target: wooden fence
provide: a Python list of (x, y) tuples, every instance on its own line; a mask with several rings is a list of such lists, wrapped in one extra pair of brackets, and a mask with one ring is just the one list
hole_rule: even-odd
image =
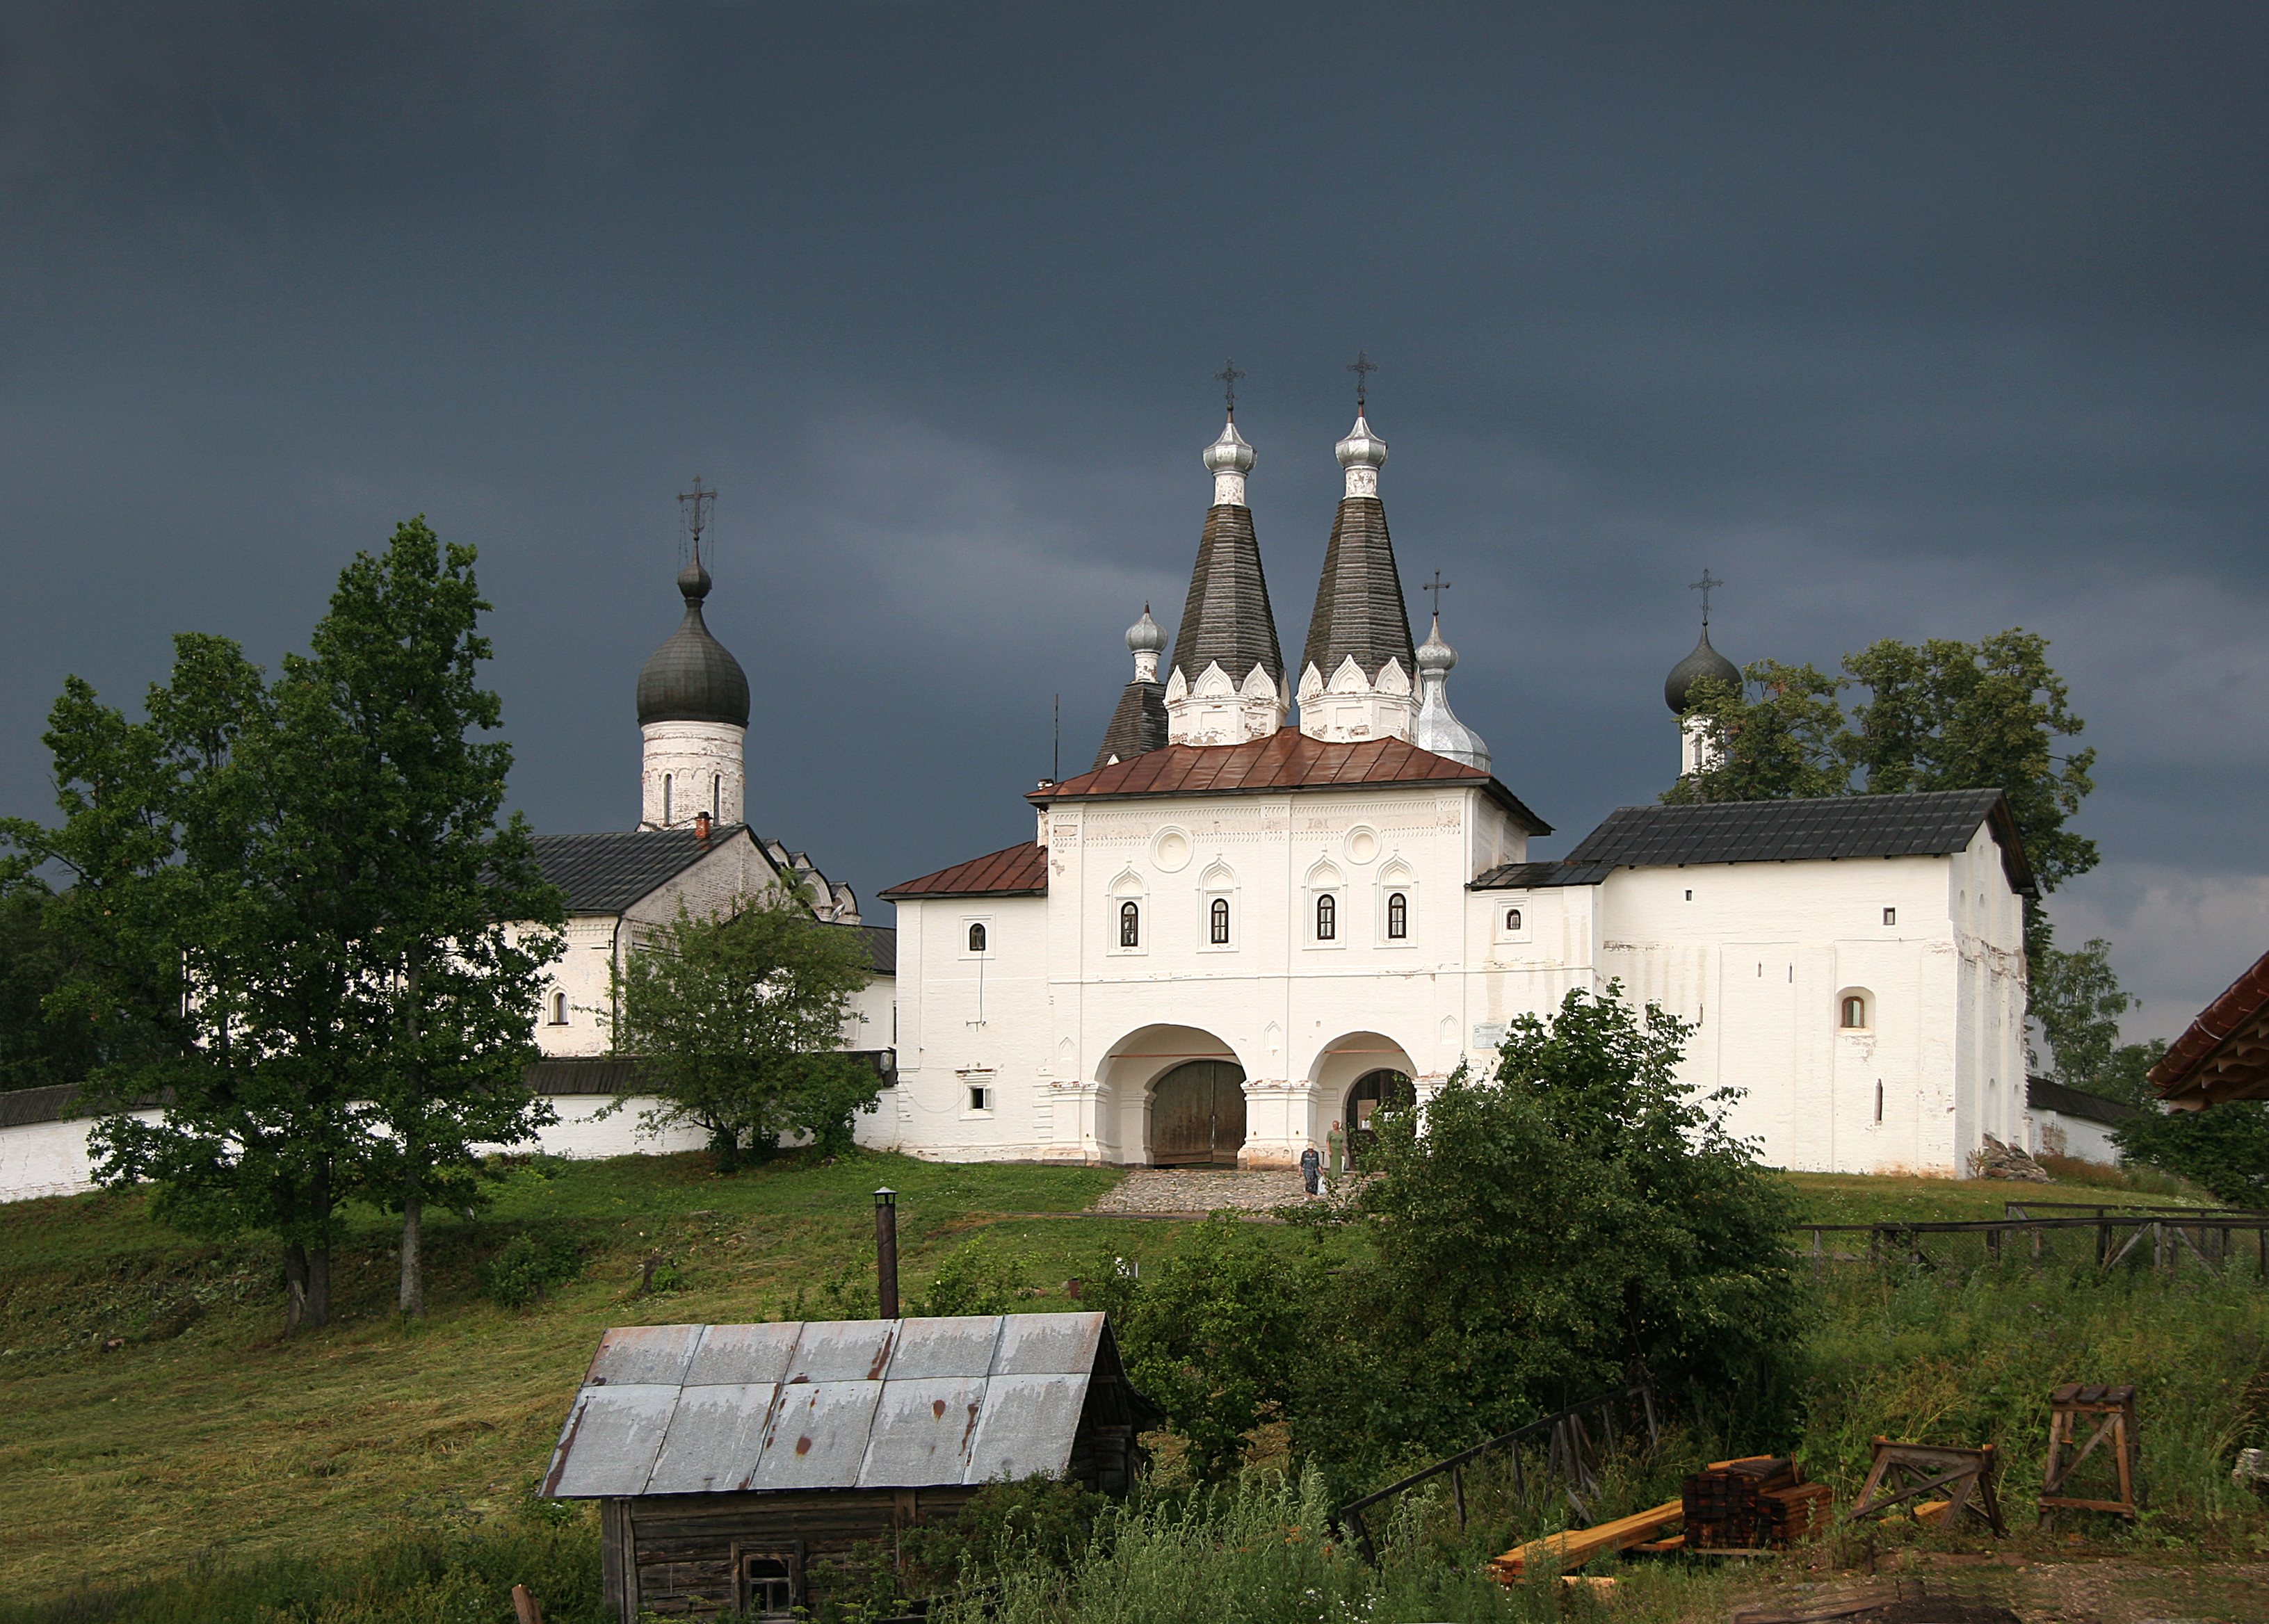
[[(2122, 1266), (2148, 1266), (2172, 1277), (2187, 1260), (2214, 1278), (2269, 1282), (2269, 1214), (2233, 1210), (2165, 1207), (2126, 1208), (2058, 1203), (2012, 1202), (2002, 1220), (1954, 1222), (1895, 1221), (1852, 1224), (1801, 1224), (1795, 1230), (1809, 1243), (1797, 1249), (1818, 1273), (1833, 1262), (1933, 1268), (1995, 1266), (2012, 1261), (2066, 1266), (2087, 1264), (2105, 1272)], [(1842, 1250), (1830, 1237), (1866, 1236), (1865, 1251)], [(2043, 1209), (2069, 1205), (2082, 1208), (2069, 1215), (2041, 1216)]]

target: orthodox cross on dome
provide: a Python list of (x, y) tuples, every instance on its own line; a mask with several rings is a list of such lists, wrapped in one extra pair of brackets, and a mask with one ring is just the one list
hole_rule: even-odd
[(1421, 589), (1434, 594), (1432, 614), (1438, 621), (1441, 602), (1440, 594), (1450, 588), (1452, 583), (1442, 579), (1440, 570), (1434, 571), (1432, 581), (1423, 585)]
[(1235, 383), (1248, 374), (1235, 367), (1233, 359), (1225, 360), (1224, 369), (1212, 375), (1214, 379), (1223, 382), (1227, 416), (1233, 420), (1235, 402)]
[(713, 488), (704, 488), (699, 476), (695, 476), (692, 491), (677, 495), (681, 507), (681, 515), (691, 541), (695, 562), (698, 562), (701, 538), (706, 528), (708, 516), (717, 493)]
[(1704, 628), (1708, 627), (1710, 614), (1710, 594), (1711, 591), (1726, 584), (1721, 579), (1713, 579), (1706, 565), (1702, 579), (1696, 582), (1689, 584), (1689, 589), (1702, 593), (1702, 622)]
[(1365, 404), (1366, 395), (1367, 374), (1379, 370), (1377, 364), (1370, 363), (1364, 351), (1359, 350), (1357, 361), (1349, 365), (1346, 369), (1356, 373), (1357, 377), (1356, 398), (1360, 416)]

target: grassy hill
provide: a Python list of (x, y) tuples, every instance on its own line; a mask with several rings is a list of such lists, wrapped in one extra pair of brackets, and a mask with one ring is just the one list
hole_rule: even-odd
[[(829, 1318), (828, 1281), (865, 1282), (875, 1185), (899, 1190), (903, 1281), (912, 1298), (948, 1252), (980, 1233), (1046, 1306), (1105, 1256), (1156, 1259), (1186, 1241), (1188, 1223), (1082, 1214), (1120, 1175), (1105, 1170), (927, 1163), (881, 1155), (816, 1167), (791, 1162), (722, 1179), (694, 1155), (520, 1167), (477, 1222), (447, 1217), (429, 1229), (431, 1319), (418, 1325), (394, 1319), (391, 1224), (366, 1212), (336, 1260), (337, 1323), (297, 1340), (281, 1340), (281, 1273), (272, 1247), (199, 1244), (155, 1225), (136, 1193), (0, 1206), (0, 1595), (22, 1600), (269, 1554), (358, 1550), (414, 1532), (509, 1524), (523, 1509), (598, 1333), (611, 1324), (758, 1319), (797, 1311)], [(2154, 1463), (2169, 1509), (2155, 1525), (2171, 1538), (2269, 1544), (2269, 1524), (2213, 1483), (2246, 1415), (2243, 1391), (2269, 1346), (2269, 1292), (2257, 1287), (1891, 1278), (1859, 1270), (1817, 1285), (1817, 1387), (1809, 1449), (1848, 1484), (1869, 1432), (2024, 1437), (2057, 1380), (2134, 1380), (2145, 1385)], [(1818, 1222), (1998, 1216), (2006, 1199), (2165, 1200), (2102, 1189), (1789, 1175), (1807, 1217)], [(588, 1249), (587, 1273), (532, 1312), (498, 1309), (477, 1296), (477, 1265), (522, 1229), (575, 1235)], [(639, 1278), (656, 1257), (673, 1288), (642, 1294)], [(1295, 1230), (1264, 1229), (1275, 1244), (1304, 1244)]]

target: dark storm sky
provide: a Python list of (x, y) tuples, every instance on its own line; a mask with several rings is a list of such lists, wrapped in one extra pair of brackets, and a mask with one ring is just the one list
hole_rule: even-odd
[(676, 620), (676, 493), (697, 472), (721, 489), (712, 624), (752, 677), (750, 816), (862, 892), (1029, 836), (1022, 790), (1049, 770), (1051, 696), (1061, 692), (1066, 771), (1083, 767), (1127, 668), (1120, 632), (1148, 598), (1171, 630), (1209, 490), (1196, 454), (1220, 427), (1215, 369), (1237, 357), (1256, 517), (1288, 653), (1299, 645), (1330, 520), (1356, 346), (1380, 360), (1371, 417), (1394, 449), (1383, 486), (1407, 583), (1445, 572), (1454, 704), (1564, 848), (1615, 805), (1652, 799), (1676, 768), (1661, 675), (1693, 643), (1696, 574), (1724, 576), (1715, 632), (1728, 654), (1828, 663), (1871, 639), (2044, 631), (2103, 758), (2084, 822), (2107, 861), (2056, 904), (2066, 940), (2105, 933), (2146, 1005), (2131, 1030), (2170, 1033), (2269, 942), (2269, 707), (2264, 707), (2267, 12), (2257, 5), (854, 5), (17, 4), (0, 10), (0, 811), (49, 811), (42, 717), (68, 672), (132, 705), (184, 629), (233, 635), (264, 662), (304, 643), (343, 562), (412, 513), (480, 550), (520, 806), (546, 831), (629, 827), (637, 816), (634, 673)]

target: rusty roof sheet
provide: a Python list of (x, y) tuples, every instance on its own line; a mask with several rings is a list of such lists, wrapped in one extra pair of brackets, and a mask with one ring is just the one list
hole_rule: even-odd
[(2190, 1108), (2243, 1099), (2269, 1097), (2269, 955), (2263, 956), (2191, 1022), (2147, 1075), (2159, 1096), (2179, 1107)]
[(756, 1325), (626, 1327), (606, 1332), (560, 1436), (543, 1493), (558, 1498), (764, 1490), (934, 1487), (1064, 1471), (1106, 1331), (1100, 1312)]
[(1030, 841), (957, 864), (887, 889), (878, 894), (882, 899), (892, 901), (930, 897), (1046, 894), (1047, 887), (1046, 847)]
[(1029, 793), (1026, 799), (1039, 806), (1051, 801), (1330, 790), (1354, 787), (1466, 786), (1484, 790), (1531, 835), (1548, 835), (1552, 830), (1490, 774), (1393, 737), (1350, 742), (1325, 742), (1290, 727), (1263, 739), (1231, 745), (1170, 745)]

